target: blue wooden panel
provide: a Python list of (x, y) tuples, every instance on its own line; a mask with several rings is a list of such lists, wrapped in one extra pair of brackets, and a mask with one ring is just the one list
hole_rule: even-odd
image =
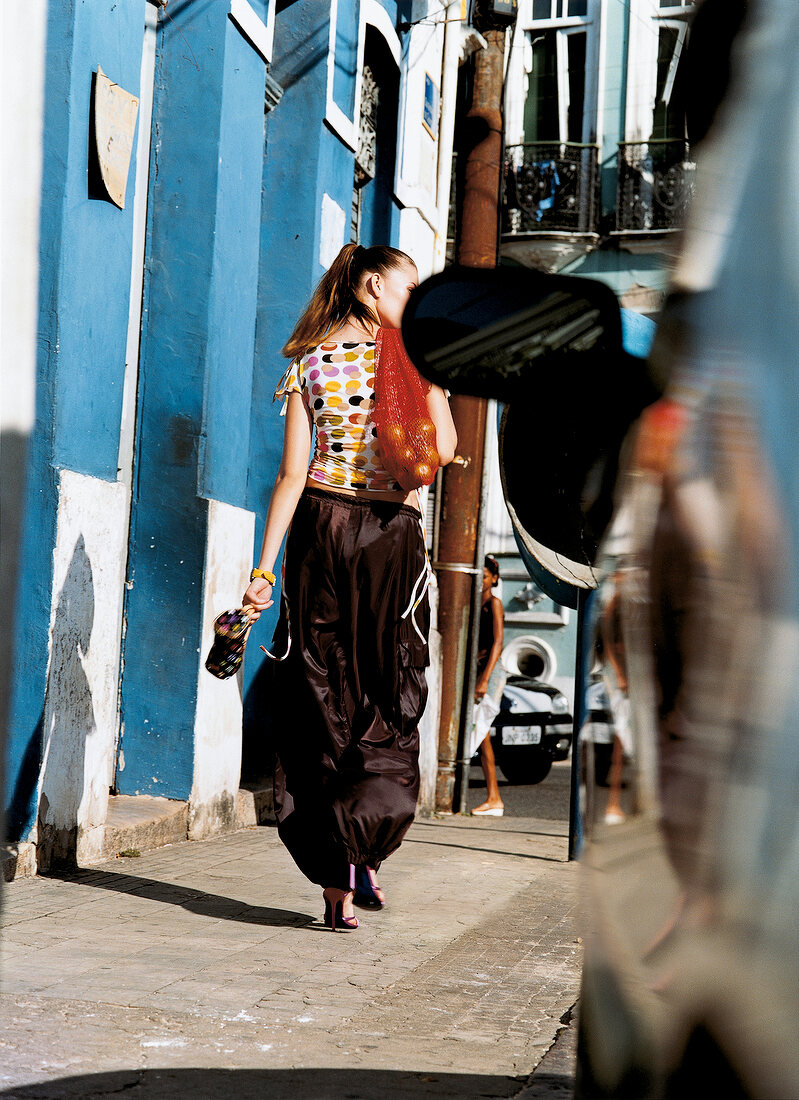
[(228, 20), (223, 83), (213, 265), (210, 286), (205, 400), (201, 441), (201, 494), (242, 508), (246, 505), (251, 397), (260, 246), (261, 180), (264, 151), (264, 62)]
[(87, 185), (87, 153), (89, 137), (92, 76), (99, 64), (110, 79), (138, 96), (145, 6), (144, 0), (122, 6), (107, 0), (90, 6), (81, 4), (50, 5), (48, 25), (45, 154), (43, 179), (42, 236), (49, 253), (42, 274), (43, 333), (48, 333), (42, 361), (43, 373), (57, 376), (54, 406), (54, 464), (108, 480), (116, 480), (125, 357), (132, 242), (132, 197), (136, 155), (131, 158), (125, 211), (106, 201), (89, 197)]
[(355, 96), (357, 69), (358, 36), (360, 13), (360, 0), (334, 0), (337, 9), (334, 54), (333, 100), (348, 118), (352, 119), (355, 112)]
[(185, 799), (191, 791), (194, 765), (194, 733), (207, 525), (205, 494), (242, 506), (246, 489), (254, 324), (257, 286), (263, 132), (264, 64), (227, 16), (227, 4), (199, 5), (188, 0), (174, 6), (161, 30), (154, 112), (155, 170), (151, 184), (145, 306), (147, 319), (142, 342), (137, 483), (133, 520), (123, 695), (123, 732), (117, 782), (122, 794), (149, 793)]
[(48, 5), (40, 235), (39, 340), (35, 426), (29, 444), (25, 510), (19, 568), (20, 585), (15, 611), (18, 628), (13, 639), (15, 675), (8, 713), (5, 800), (10, 839), (25, 839), (34, 821), (42, 745), (42, 719), (46, 686), (58, 496), (58, 468), (66, 468), (107, 480), (116, 480), (131, 262), (132, 188), (136, 163), (130, 165), (127, 210), (88, 196), (87, 171), (92, 77), (99, 64), (113, 80), (138, 95), (146, 0), (122, 4), (106, 0), (87, 5), (72, 1)]
[[(281, 457), (283, 428), (279, 404), (272, 404), (274, 389), (287, 364), (280, 352), (323, 270), (319, 262), (322, 194), (326, 189), (347, 212), (351, 198), (353, 157), (325, 126), (327, 71), (328, 5), (299, 0), (276, 15), (273, 76), (285, 91), (278, 107), (267, 116), (263, 186), (264, 200), (260, 237), (261, 249), (249, 461), (248, 506), (257, 515), (253, 559), (259, 555), (267, 505)], [(261, 617), (252, 634), (245, 663), (245, 687), (247, 691), (264, 660), (257, 646), (269, 645), (277, 614), (277, 605)]]

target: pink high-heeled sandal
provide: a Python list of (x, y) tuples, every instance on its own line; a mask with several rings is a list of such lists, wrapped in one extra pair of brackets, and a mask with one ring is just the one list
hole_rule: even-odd
[[(324, 924), (333, 931), (348, 932), (356, 930), (359, 926), (358, 917), (344, 917), (343, 912), (344, 897), (337, 900), (329, 897), (327, 889), (322, 892), (325, 901)], [(334, 893), (338, 894), (342, 892), (335, 889)]]

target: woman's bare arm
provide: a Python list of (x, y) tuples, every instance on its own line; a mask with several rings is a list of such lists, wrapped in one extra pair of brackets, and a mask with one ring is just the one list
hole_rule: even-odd
[(454, 457), (457, 445), (457, 435), (450, 408), (449, 401), (443, 389), (433, 384), (427, 396), (426, 401), (429, 415), (436, 429), (436, 447), (439, 454), (440, 465), (444, 466), (451, 462)]
[[(292, 392), (288, 395), (282, 459), (272, 492), (268, 509), (258, 568), (272, 573), (283, 540), (306, 482), (310, 455), (312, 430), (310, 414), (300, 393)], [(259, 613), (272, 605), (272, 587), (264, 578), (256, 578), (248, 587), (244, 595), (244, 604), (252, 606)]]

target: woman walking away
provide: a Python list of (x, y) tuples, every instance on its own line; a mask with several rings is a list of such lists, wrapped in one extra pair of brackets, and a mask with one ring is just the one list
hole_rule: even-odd
[[(481, 606), (478, 641), (478, 656), (477, 679), (475, 687), (475, 702), (479, 703), (487, 693), (491, 675), (502, 652), (504, 632), (504, 609), (501, 600), (493, 594), (492, 589), (498, 584), (500, 571), (497, 561), (492, 556), (486, 556), (484, 561)], [(504, 816), (504, 805), (499, 792), (493, 748), (489, 732), (480, 744), (481, 762), (487, 789), (487, 800), (471, 812), (475, 815)]]
[[(429, 610), (426, 593), (429, 570), (417, 491), (405, 491), (386, 468), (374, 422), (377, 347), (386, 329), (399, 329), (403, 309), (419, 278), (413, 260), (395, 248), (345, 245), (316, 289), (282, 352), (292, 361), (274, 395), (286, 399), (283, 456), (268, 509), (261, 554), (243, 601), (259, 613), (272, 604), (275, 562), (287, 528), (280, 621), (276, 631), (289, 651), (277, 677), (275, 799), (279, 835), (303, 874), (323, 888), (326, 925), (336, 932), (357, 928), (353, 902), (380, 909), (386, 901), (375, 876), (383, 860), (398, 848), (414, 817), (418, 790), (418, 723), (425, 707)], [(445, 391), (422, 383), (428, 417), (435, 429), (435, 447), (442, 465), (454, 457), (456, 436)]]

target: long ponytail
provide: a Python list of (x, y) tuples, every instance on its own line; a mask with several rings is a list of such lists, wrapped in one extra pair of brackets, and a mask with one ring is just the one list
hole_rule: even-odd
[(282, 350), (284, 356), (293, 360), (301, 358), (307, 351), (316, 346), (349, 316), (362, 325), (379, 323), (379, 318), (373, 309), (357, 297), (364, 273), (373, 272), (384, 274), (387, 270), (414, 263), (409, 256), (397, 249), (387, 246), (377, 246), (367, 249), (351, 242), (343, 247), (315, 289), (311, 298)]

